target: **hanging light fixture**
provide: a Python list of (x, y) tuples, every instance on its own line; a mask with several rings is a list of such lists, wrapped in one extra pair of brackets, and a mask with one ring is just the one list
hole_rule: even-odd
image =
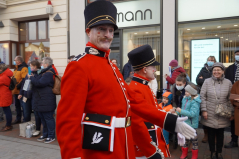
[(48, 0), (48, 3), (46, 7), (46, 13), (52, 15), (53, 13), (53, 9), (52, 5), (51, 0)]

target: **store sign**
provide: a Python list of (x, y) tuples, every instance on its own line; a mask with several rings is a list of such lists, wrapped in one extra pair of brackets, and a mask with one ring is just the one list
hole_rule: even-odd
[(138, 0), (136, 1), (129, 1), (118, 3), (114, 3), (114, 4), (117, 8), (117, 24), (119, 28), (136, 26), (149, 25), (156, 24), (160, 24), (160, 0)]
[(193, 83), (196, 83), (196, 78), (198, 74), (206, 62), (208, 57), (211, 56), (213, 56), (217, 59), (215, 60), (219, 60), (220, 42), (219, 38), (215, 39), (205, 39), (195, 40), (191, 40), (191, 78)]
[(223, 18), (228, 17), (232, 17), (239, 16), (239, 8), (238, 10), (239, 4), (239, 0), (178, 0), (178, 20), (179, 22), (192, 21), (210, 19)]

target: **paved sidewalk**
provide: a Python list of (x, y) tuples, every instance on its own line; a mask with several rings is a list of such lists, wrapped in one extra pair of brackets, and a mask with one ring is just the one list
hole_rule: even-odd
[[(13, 125), (13, 129), (12, 131), (4, 132), (0, 132), (0, 159), (59, 159), (61, 158), (60, 153), (60, 149), (57, 141), (55, 141), (49, 144), (45, 144), (42, 142), (36, 141), (37, 137), (33, 137), (29, 139), (23, 137), (19, 137), (19, 125), (17, 124), (18, 125)], [(210, 153), (208, 143), (202, 143), (201, 141), (203, 137), (203, 130), (199, 128), (197, 131), (199, 138), (199, 154), (198, 159), (210, 159)], [(227, 149), (223, 149), (223, 155), (224, 159), (239, 159), (239, 148)], [(181, 155), (180, 147), (179, 145), (177, 149), (173, 149), (173, 145), (170, 141), (170, 148), (171, 156), (173, 156), (169, 159), (178, 159)], [(224, 144), (229, 142), (231, 138), (230, 136), (230, 132), (226, 131), (225, 130), (224, 137)], [(0, 122), (0, 128), (2, 128), (5, 124), (5, 120), (4, 122)], [(191, 151), (188, 156), (188, 159), (191, 159)], [(13, 115), (13, 120), (15, 117), (15, 115)], [(34, 116), (32, 115), (33, 120), (34, 120)]]
[(24, 139), (9, 137), (1, 135), (0, 136), (0, 159), (61, 159), (59, 146), (55, 145), (45, 144), (40, 142), (24, 140)]
[[(202, 129), (198, 129), (197, 132), (199, 137), (198, 142), (199, 140), (199, 152), (198, 159), (210, 159), (210, 154), (209, 147), (208, 143), (202, 143), (201, 141), (203, 137), (203, 131)], [(239, 159), (239, 148), (237, 148), (227, 149), (223, 148), (222, 152), (224, 159)], [(173, 149), (173, 146), (171, 142), (170, 145), (170, 152), (172, 157), (169, 159), (179, 159), (181, 155), (180, 147), (179, 145), (177, 149)], [(231, 138), (231, 133), (225, 131), (224, 134), (224, 144), (230, 142)], [(191, 159), (192, 154), (191, 151), (188, 155), (188, 159)]]

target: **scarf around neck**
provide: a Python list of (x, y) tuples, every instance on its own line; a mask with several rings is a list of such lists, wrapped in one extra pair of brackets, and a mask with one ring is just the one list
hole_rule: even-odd
[(238, 81), (239, 79), (239, 64), (236, 60), (235, 64), (237, 67), (235, 75), (234, 83)]

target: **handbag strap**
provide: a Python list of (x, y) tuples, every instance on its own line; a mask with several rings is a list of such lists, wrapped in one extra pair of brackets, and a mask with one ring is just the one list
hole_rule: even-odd
[(212, 81), (214, 90), (215, 97), (217, 101), (218, 105), (219, 103), (216, 92), (215, 86), (215, 82)]

